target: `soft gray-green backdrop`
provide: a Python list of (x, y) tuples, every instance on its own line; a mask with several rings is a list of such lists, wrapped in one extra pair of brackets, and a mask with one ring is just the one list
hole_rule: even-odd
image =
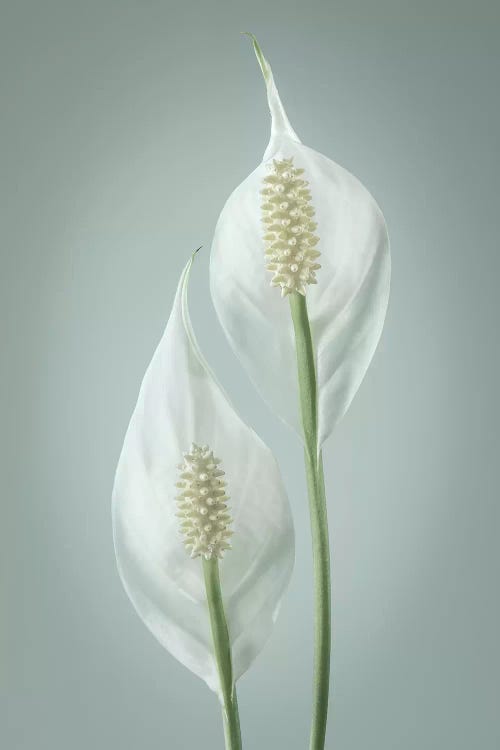
[(205, 352), (241, 412), (278, 454), (297, 524), (296, 571), (272, 639), (239, 687), (245, 749), (306, 750), (311, 678), (311, 560), (300, 444), (260, 402), (237, 365), (217, 325), (207, 290), (208, 249), (217, 216), (229, 192), (257, 165), (267, 141), (269, 124), (262, 80), (244, 29), (256, 33), (272, 63), (291, 120), (304, 141), (346, 166), (371, 189), (385, 212), (393, 242), (393, 288), (387, 324), (372, 367), (352, 407), (325, 450), (333, 543), (335, 627), (332, 704), (327, 748), (335, 750), (495, 750), (500, 746), (499, 693), (498, 333), (499, 225), (499, 14), (493, 2), (377, 0), (178, 3), (156, 0), (14, 0), (2, 3), (0, 55), (1, 97), (1, 273), (3, 486), (1, 536), (3, 606), (0, 746), (6, 750), (121, 750), (222, 748), (221, 722), (215, 698), (205, 686), (164, 652), (140, 622), (124, 594), (115, 567), (110, 524), (110, 494), (115, 465), (141, 378), (166, 320), (179, 274), (192, 249), (203, 243), (191, 284), (193, 320)]

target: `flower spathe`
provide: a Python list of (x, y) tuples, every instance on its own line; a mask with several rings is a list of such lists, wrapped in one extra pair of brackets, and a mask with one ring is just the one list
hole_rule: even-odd
[[(191, 327), (187, 303), (187, 288), (191, 260), (182, 273), (169, 321), (143, 380), (118, 463), (113, 493), (113, 530), (118, 567), (125, 589), (140, 617), (162, 645), (220, 695), (202, 567), (200, 557), (219, 557), (222, 592), (231, 645), (234, 679), (244, 673), (263, 646), (272, 629), (293, 566), (294, 538), (290, 509), (280, 474), (271, 452), (237, 414), (203, 358)], [(230, 511), (227, 504), (226, 483), (231, 492)]]
[[(388, 302), (390, 279), (389, 241), (383, 215), (371, 195), (355, 177), (331, 160), (302, 144), (290, 124), (278, 94), (269, 65), (254, 42), (266, 83), (271, 117), (271, 137), (262, 162), (235, 190), (229, 198), (218, 220), (211, 253), (211, 291), (217, 314), (232, 347), (262, 396), (279, 416), (300, 433), (295, 345), (290, 311), (275, 286), (287, 297), (293, 290), (305, 295), (316, 354), (316, 370), (318, 393), (318, 449), (349, 406), (366, 372), (380, 337)], [(290, 177), (295, 177), (299, 187), (289, 189)]]

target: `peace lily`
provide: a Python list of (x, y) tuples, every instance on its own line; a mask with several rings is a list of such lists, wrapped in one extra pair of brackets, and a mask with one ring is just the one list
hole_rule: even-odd
[(211, 255), (211, 290), (217, 314), (229, 341), (259, 392), (276, 413), (303, 436), (311, 513), (315, 583), (315, 665), (311, 749), (324, 748), (328, 702), (331, 629), (329, 547), (321, 447), (352, 401), (372, 358), (382, 330), (389, 296), (390, 262), (388, 236), (382, 213), (370, 194), (354, 176), (328, 158), (302, 144), (290, 124), (276, 88), (270, 67), (253, 36), (254, 48), (264, 76), (271, 115), (271, 136), (261, 164), (232, 192), (218, 220)]
[(241, 748), (235, 681), (249, 668), (270, 634), (293, 566), (294, 540), (291, 513), (277, 465), (269, 449), (237, 415), (201, 353), (190, 323), (187, 301), (188, 280), (192, 259), (182, 273), (168, 324), (145, 375), (120, 455), (113, 491), (113, 529), (116, 554), (121, 580), (138, 614), (159, 642), (177, 659), (206, 682), (222, 703), (227, 748)]

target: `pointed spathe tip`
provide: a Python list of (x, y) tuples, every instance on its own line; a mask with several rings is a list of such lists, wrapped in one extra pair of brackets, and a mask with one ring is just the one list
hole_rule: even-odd
[(203, 246), (200, 246), (192, 252), (188, 262), (188, 265), (190, 268), (193, 263), (196, 256)]
[(255, 36), (252, 32), (245, 31), (241, 31), (240, 33), (247, 36), (252, 40), (253, 44), (259, 47), (257, 40)]
[(267, 83), (271, 76), (270, 68), (268, 63), (264, 56), (259, 44), (254, 34), (250, 32), (245, 31), (240, 33), (249, 37), (252, 41), (255, 53), (261, 69), (265, 82)]
[[(193, 263), (197, 254), (202, 248), (204, 246), (200, 246), (192, 252), (184, 268), (179, 285), (180, 289), (187, 290), (187, 286)], [(186, 294), (186, 290), (182, 293)], [(182, 303), (185, 304), (185, 302)]]

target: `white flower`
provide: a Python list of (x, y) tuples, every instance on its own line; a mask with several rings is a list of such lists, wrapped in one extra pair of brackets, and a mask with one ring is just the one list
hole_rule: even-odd
[(383, 215), (371, 195), (355, 177), (331, 160), (302, 144), (290, 124), (280, 100), (269, 65), (254, 42), (267, 85), (268, 100), (271, 113), (271, 137), (262, 162), (230, 196), (218, 220), (211, 255), (211, 290), (216, 310), (229, 341), (262, 396), (281, 418), (301, 433), (298, 405), (297, 367), (293, 328), (288, 304), (281, 297), (295, 291), (305, 295), (316, 355), (316, 371), (318, 390), (318, 449), (347, 409), (365, 374), (381, 334), (388, 301), (390, 277), (389, 241)]
[(263, 646), (271, 631), (294, 563), (294, 539), (290, 509), (277, 465), (270, 451), (236, 413), (201, 355), (190, 322), (186, 296), (191, 261), (183, 272), (167, 327), (144, 377), (117, 468), (113, 496), (113, 530), (118, 567), (125, 589), (142, 620), (165, 648), (220, 695), (201, 559), (219, 558), (224, 606), (231, 644), (234, 680), (244, 673)]

